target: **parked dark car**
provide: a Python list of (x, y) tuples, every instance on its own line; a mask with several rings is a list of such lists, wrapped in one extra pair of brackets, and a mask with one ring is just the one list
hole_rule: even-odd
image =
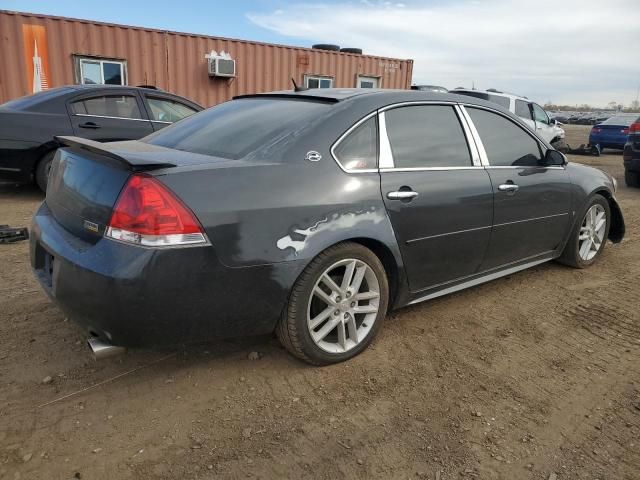
[(286, 349), (313, 365), (343, 361), (363, 351), (380, 329), (388, 310), (434, 298), (556, 259), (579, 269), (597, 260), (608, 238), (618, 243), (624, 236), (624, 221), (615, 196), (616, 182), (601, 170), (569, 163), (522, 122), (496, 104), (467, 96), (416, 91), (321, 89), (242, 96), (207, 110), (139, 141), (104, 144), (72, 137), (58, 139), (67, 146), (56, 153), (46, 197), (33, 219), (30, 246), (32, 268), (43, 287), (65, 312), (105, 345), (136, 346), (178, 343), (208, 338), (276, 332)]
[(0, 179), (27, 183), (34, 180), (43, 191), (46, 187), (47, 177), (53, 156), (60, 143), (54, 140), (55, 135), (72, 135), (98, 141), (132, 140), (141, 138), (180, 119), (202, 110), (201, 106), (189, 100), (157, 89), (124, 86), (94, 85), (76, 85), (56, 88), (10, 101), (0, 106)]
[(625, 170), (625, 179), (627, 186), (632, 187), (640, 188), (640, 114), (629, 127), (629, 133), (627, 141), (624, 147), (623, 155), (623, 159)]
[(601, 151), (605, 148), (623, 150), (629, 134), (630, 125), (638, 118), (638, 114), (617, 114), (604, 121), (593, 126), (590, 132), (589, 141), (590, 145), (599, 145)]

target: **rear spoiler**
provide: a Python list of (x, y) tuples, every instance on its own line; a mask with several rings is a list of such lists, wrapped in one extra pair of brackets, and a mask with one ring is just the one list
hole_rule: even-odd
[(63, 146), (67, 146), (74, 150), (83, 150), (111, 158), (116, 160), (133, 170), (139, 170), (155, 168), (163, 168), (176, 167), (177, 163), (164, 160), (157, 160), (153, 158), (155, 155), (148, 152), (136, 152), (135, 148), (123, 150), (119, 149), (118, 146), (73, 136), (55, 136), (54, 139)]

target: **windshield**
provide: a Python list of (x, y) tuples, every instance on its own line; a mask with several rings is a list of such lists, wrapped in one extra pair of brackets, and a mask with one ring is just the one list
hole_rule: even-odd
[(232, 159), (241, 158), (263, 146), (269, 145), (289, 135), (312, 120), (324, 114), (331, 107), (328, 103), (294, 99), (253, 98), (234, 100), (221, 104), (189, 117), (144, 139), (148, 143), (178, 150)]

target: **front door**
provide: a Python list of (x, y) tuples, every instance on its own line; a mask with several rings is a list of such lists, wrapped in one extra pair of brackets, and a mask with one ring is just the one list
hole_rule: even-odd
[(141, 138), (153, 132), (152, 124), (147, 118), (135, 92), (109, 93), (103, 92), (74, 98), (68, 105), (72, 127), (76, 136), (101, 141), (133, 140)]
[(571, 223), (571, 186), (569, 177), (563, 166), (545, 166), (540, 144), (532, 135), (511, 120), (499, 114), (478, 108), (465, 107), (479, 135), (488, 163), (487, 170), (491, 179), (494, 197), (494, 216), (490, 245), (480, 270), (484, 271), (540, 256), (549, 255), (558, 248), (565, 238)]
[[(384, 114), (387, 135), (381, 134), (381, 188), (385, 204), (400, 247), (411, 290), (417, 292), (441, 285), (473, 274), (478, 270), (489, 242), (493, 210), (493, 195), (490, 180), (486, 170), (474, 162), (461, 124), (453, 105), (412, 105), (387, 110)], [(390, 159), (383, 161), (387, 138), (386, 148)]]

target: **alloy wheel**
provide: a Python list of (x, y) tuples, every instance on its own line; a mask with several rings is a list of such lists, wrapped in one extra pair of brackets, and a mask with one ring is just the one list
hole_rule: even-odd
[(380, 285), (374, 270), (362, 260), (350, 258), (338, 261), (325, 270), (316, 281), (309, 300), (307, 312), (307, 325), (312, 339), (317, 346), (328, 353), (344, 353), (355, 347), (365, 339), (372, 328), (378, 315), (380, 302)]
[(578, 250), (580, 258), (584, 261), (589, 261), (593, 259), (599, 251), (603, 242), (607, 223), (606, 212), (603, 206), (596, 203), (589, 208), (583, 220), (578, 237)]

